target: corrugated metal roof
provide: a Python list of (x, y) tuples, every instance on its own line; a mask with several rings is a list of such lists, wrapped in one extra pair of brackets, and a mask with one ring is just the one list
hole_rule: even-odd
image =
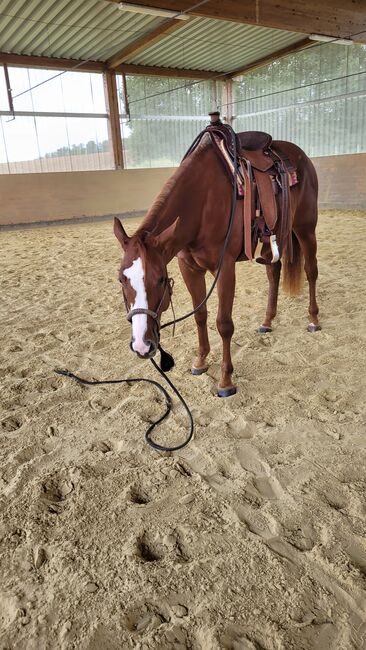
[[(164, 23), (164, 19), (119, 10), (115, 4), (101, 0), (25, 0), (0, 0), (0, 51), (18, 54), (88, 60), (105, 61), (138, 38)], [(303, 34), (204, 18), (192, 18), (171, 34), (132, 57), (126, 62), (141, 65), (226, 72), (248, 64), (277, 50), (302, 40)]]
[(302, 40), (305, 35), (303, 34), (224, 21), (216, 21), (209, 19), (195, 18), (186, 23), (177, 31), (128, 60), (129, 63), (157, 66), (207, 70), (227, 72), (253, 62), (278, 50)]
[(9, 53), (88, 60), (104, 61), (139, 37), (162, 23), (164, 19), (138, 14), (119, 11), (116, 5), (101, 0), (50, 0), (0, 0), (0, 51)]

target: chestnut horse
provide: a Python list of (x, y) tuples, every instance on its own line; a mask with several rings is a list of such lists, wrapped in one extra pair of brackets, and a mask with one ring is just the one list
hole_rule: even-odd
[[(131, 348), (141, 358), (153, 357), (159, 345), (160, 316), (169, 307), (171, 288), (167, 273), (167, 264), (177, 255), (181, 273), (192, 298), (193, 306), (198, 307), (206, 295), (205, 275), (208, 270), (215, 275), (228, 226), (232, 195), (231, 183), (208, 139), (204, 137), (197, 149), (184, 160), (163, 188), (134, 235), (129, 238), (118, 218), (114, 219), (114, 232), (124, 251), (119, 275), (126, 307), (132, 326)], [(266, 266), (269, 285), (268, 303), (264, 322), (259, 331), (270, 331), (272, 321), (276, 314), (281, 265), (284, 273), (283, 286), (291, 296), (300, 292), (303, 258), (310, 296), (309, 311), (310, 319), (309, 332), (319, 329), (316, 295), (317, 266), (315, 229), (317, 222), (317, 176), (312, 163), (303, 151), (292, 143), (281, 141), (277, 143), (297, 169), (299, 183), (291, 187), (291, 213), (293, 254), (291, 263), (284, 255), (283, 260)], [(223, 355), (218, 395), (224, 397), (234, 394), (236, 389), (232, 382), (233, 369), (230, 348), (234, 328), (232, 314), (235, 284), (235, 263), (243, 248), (243, 203), (238, 200), (231, 234), (217, 283), (218, 300), (217, 327), (223, 341)], [(210, 350), (207, 328), (207, 308), (205, 303), (195, 315), (199, 345), (192, 369), (192, 374), (201, 374), (207, 370), (206, 358)]]

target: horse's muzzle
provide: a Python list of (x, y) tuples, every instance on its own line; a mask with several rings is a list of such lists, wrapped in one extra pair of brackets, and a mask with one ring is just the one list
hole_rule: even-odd
[(154, 357), (158, 349), (158, 344), (151, 340), (148, 340), (144, 343), (149, 347), (148, 352), (144, 353), (146, 354), (141, 354), (133, 348), (133, 339), (130, 344), (130, 348), (133, 352), (137, 354), (139, 358), (144, 359), (148, 359)]

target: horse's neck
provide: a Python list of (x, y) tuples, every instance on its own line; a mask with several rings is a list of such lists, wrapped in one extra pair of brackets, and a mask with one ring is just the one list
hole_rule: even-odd
[(199, 227), (202, 210), (201, 208), (205, 193), (205, 189), (202, 185), (202, 181), (208, 150), (204, 150), (184, 161), (165, 185), (138, 230), (147, 230), (157, 235), (173, 224), (179, 216), (180, 222), (174, 233), (178, 250), (192, 240)]

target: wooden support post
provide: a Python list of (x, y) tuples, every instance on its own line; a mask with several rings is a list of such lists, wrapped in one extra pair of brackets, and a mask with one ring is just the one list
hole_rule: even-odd
[(220, 84), (219, 82), (215, 80), (211, 80), (210, 82), (211, 90), (211, 98), (212, 96), (210, 111), (216, 111), (221, 109), (219, 107), (221, 98), (220, 93)]
[(127, 88), (126, 75), (124, 74), (122, 74), (123, 91), (125, 108), (125, 113), (127, 114), (128, 118), (129, 119), (130, 119), (130, 115), (129, 102)]
[(8, 100), (9, 110), (13, 115), (14, 117), (14, 107), (12, 93), (12, 89), (11, 89), (9, 76), (7, 64), (4, 63), (3, 65), (5, 80), (6, 87)]
[(104, 83), (107, 111), (109, 116), (108, 123), (109, 138), (112, 144), (112, 147), (115, 169), (124, 169), (124, 162), (122, 138), (120, 123), (118, 97), (116, 79), (116, 73), (112, 70), (108, 70), (103, 73), (104, 77)]
[(222, 108), (221, 112), (222, 118), (225, 122), (231, 126), (233, 126), (234, 115), (233, 112), (233, 83), (231, 79), (226, 79), (223, 85), (222, 100)]

